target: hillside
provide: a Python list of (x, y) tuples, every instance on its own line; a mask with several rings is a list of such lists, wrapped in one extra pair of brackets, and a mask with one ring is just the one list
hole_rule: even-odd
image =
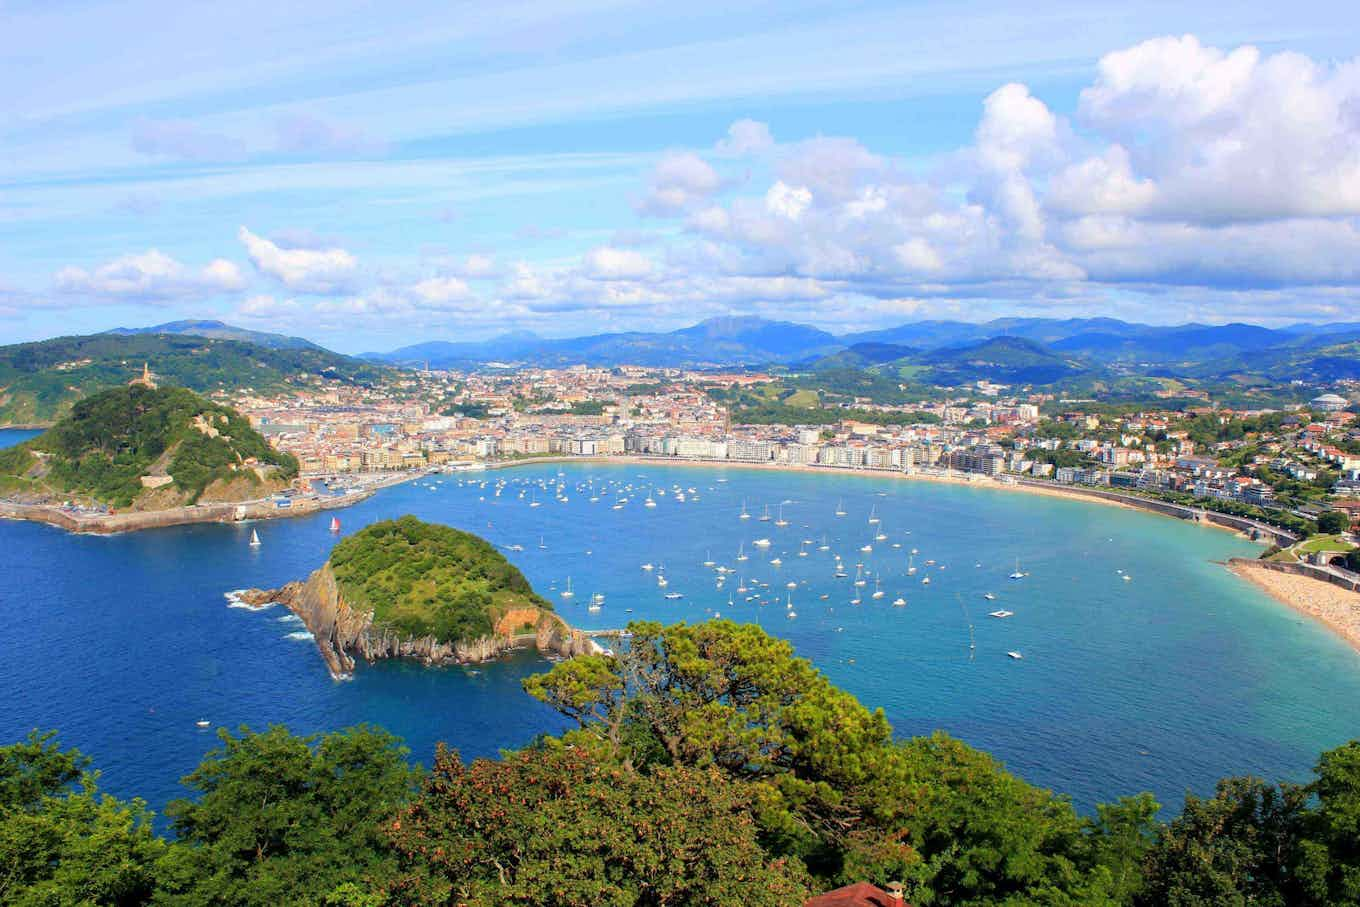
[(464, 641), (490, 635), (498, 619), (512, 609), (530, 607), (551, 611), (551, 605), (535, 593), (520, 571), (483, 538), (442, 525), (427, 523), (409, 515), (396, 520), (377, 522), (336, 544), (328, 561), (344, 600), (352, 609), (372, 611), (375, 625), (409, 637), (430, 636), (440, 642)]
[(49, 424), (69, 410), (75, 402), (109, 388), (120, 386), (141, 372), (143, 363), (148, 363), (161, 384), (176, 384), (204, 394), (215, 389), (275, 391), (298, 385), (317, 376), (349, 383), (366, 383), (380, 380), (383, 369), (318, 347), (278, 348), (237, 340), (174, 334), (104, 334), (65, 337), (0, 347), (0, 425)]
[(320, 346), (302, 337), (250, 330), (230, 325), (218, 320), (182, 320), (141, 328), (131, 328), (121, 327), (112, 329), (105, 333), (126, 336), (152, 334), (187, 335), (217, 339), (236, 340), (276, 349), (305, 349), (324, 350)]
[(211, 402), (183, 388), (123, 386), (77, 402), (69, 414), (41, 436), (0, 452), (0, 487), (9, 497), (28, 502), (59, 501), (71, 498), (122, 508), (157, 510), (199, 502), (253, 500), (285, 486), (297, 474), (298, 464), (292, 456), (275, 450), (237, 411)]

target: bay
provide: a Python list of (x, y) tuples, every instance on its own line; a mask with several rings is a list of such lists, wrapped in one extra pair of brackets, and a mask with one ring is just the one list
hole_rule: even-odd
[[(1046, 497), (860, 475), (791, 473), (724, 467), (569, 463), (425, 478), (394, 487), (338, 514), (345, 533), (405, 512), (475, 532), (497, 543), (572, 624), (588, 628), (622, 628), (630, 619), (758, 621), (871, 707), (882, 707), (900, 736), (945, 730), (992, 753), (1029, 781), (1071, 794), (1080, 807), (1146, 788), (1176, 812), (1186, 789), (1205, 794), (1226, 773), (1302, 779), (1321, 750), (1357, 736), (1360, 657), (1323, 628), (1273, 601), (1214, 562), (1260, 550), (1232, 534), (1134, 511)], [(194, 721), (317, 732), (368, 721), (404, 737), (417, 760), (428, 763), (439, 740), (471, 756), (490, 755), (566, 725), (520, 690), (519, 679), (548, 665), (530, 653), (476, 668), (424, 669), (408, 663), (362, 664), (351, 682), (333, 682), (301, 627), (280, 607), (257, 612), (227, 607), (226, 591), (299, 579), (323, 562), (335, 539), (323, 514), (254, 524), (263, 546), (248, 547), (249, 525), (198, 525), (107, 537), (74, 536), (36, 523), (0, 522), (0, 740), (15, 741), (31, 728), (52, 728), (93, 757), (111, 793), (144, 796), (156, 810), (182, 792), (177, 783), (217, 741)], [(706, 559), (735, 570), (721, 591)], [(869, 574), (854, 606), (856, 562)], [(586, 608), (595, 593), (605, 596), (598, 612)], [(1000, 607), (1015, 613), (1005, 620), (986, 616)], [(850, 577), (834, 577), (836, 553)], [(575, 596), (561, 599), (569, 576)]]

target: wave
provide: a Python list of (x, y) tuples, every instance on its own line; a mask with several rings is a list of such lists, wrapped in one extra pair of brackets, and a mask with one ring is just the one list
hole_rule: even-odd
[(291, 612), (281, 617), (275, 619), (277, 622), (290, 623), (303, 623), (302, 619)]
[(310, 631), (302, 630), (304, 631), (299, 631), (288, 633), (285, 638), (302, 641), (311, 640), (314, 638)]
[(242, 589), (225, 592), (224, 597), (227, 601), (227, 607), (232, 608), (256, 611), (262, 611), (270, 609), (274, 607), (276, 603), (272, 602), (268, 602), (258, 605), (253, 605), (243, 601), (241, 595), (249, 590)]

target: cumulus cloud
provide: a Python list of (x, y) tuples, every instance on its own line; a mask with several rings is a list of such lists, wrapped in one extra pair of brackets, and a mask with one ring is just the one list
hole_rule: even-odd
[(767, 124), (749, 119), (742, 119), (735, 122), (729, 127), (727, 135), (716, 143), (714, 149), (717, 154), (727, 157), (743, 157), (761, 154), (773, 148), (775, 143), (773, 137)]
[(273, 278), (291, 290), (308, 293), (326, 293), (343, 291), (352, 285), (358, 266), (357, 260), (347, 250), (337, 247), (319, 249), (307, 248), (286, 248), (275, 242), (255, 234), (242, 225), (238, 231), (238, 237), (244, 246), (251, 261), (260, 272)]
[(652, 172), (649, 192), (636, 207), (640, 214), (664, 217), (681, 214), (710, 197), (721, 187), (721, 178), (710, 164), (693, 152), (672, 152), (663, 156)]
[(145, 252), (121, 257), (90, 270), (74, 266), (63, 268), (56, 274), (55, 284), (57, 291), (111, 301), (125, 301), (145, 303), (167, 303), (205, 297), (240, 290), (245, 284), (238, 265), (224, 259), (216, 259), (199, 269), (195, 269), (154, 248)]
[(606, 246), (600, 246), (588, 252), (584, 260), (584, 273), (595, 279), (605, 281), (643, 278), (652, 272), (653, 265), (651, 259), (644, 254), (631, 249), (623, 249)]
[(428, 278), (413, 285), (412, 292), (422, 302), (433, 305), (442, 305), (467, 299), (473, 295), (471, 289), (465, 281), (456, 277), (446, 276)]
[(245, 144), (234, 137), (203, 130), (191, 122), (179, 120), (158, 120), (142, 119), (133, 124), (131, 143), (134, 150), (144, 155), (170, 158), (188, 161), (222, 161), (239, 159), (245, 155)]

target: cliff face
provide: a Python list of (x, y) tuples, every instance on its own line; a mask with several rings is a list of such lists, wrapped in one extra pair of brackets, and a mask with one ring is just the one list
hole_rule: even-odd
[[(372, 611), (354, 611), (343, 599), (329, 564), (318, 569), (304, 582), (293, 582), (273, 591), (249, 590), (240, 598), (250, 604), (283, 603), (305, 623), (333, 677), (344, 677), (354, 670), (356, 654), (371, 662), (386, 658), (415, 658), (427, 665), (476, 663), (493, 659), (511, 650), (532, 643), (540, 652), (572, 657), (595, 651), (594, 643), (582, 632), (572, 628), (558, 615), (535, 608), (522, 608), (509, 612), (498, 622), (494, 634), (473, 640), (449, 643), (430, 637), (404, 637), (373, 625)], [(532, 634), (515, 632), (532, 625)]]

